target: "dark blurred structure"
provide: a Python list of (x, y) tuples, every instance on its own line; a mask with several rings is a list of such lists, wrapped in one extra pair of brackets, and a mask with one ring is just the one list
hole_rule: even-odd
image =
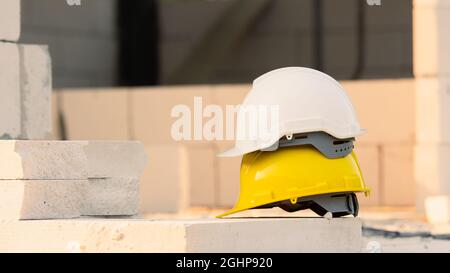
[(389, 78), (412, 77), (412, 0), (383, 0), (381, 6), (369, 6), (365, 0), (155, 0), (108, 0), (82, 1), (82, 5), (77, 7), (69, 6), (62, 0), (23, 0), (23, 41), (50, 44), (54, 65), (54, 78), (56, 87), (173, 84), (224, 83), (249, 83), (257, 76), (275, 68), (287, 66), (305, 66), (319, 69), (339, 79)]
[(159, 39), (158, 8), (157, 1), (149, 0), (119, 0), (118, 7), (119, 18), (118, 23), (120, 48), (119, 55), (119, 81), (121, 85), (132, 86), (140, 86), (157, 85), (159, 81), (159, 64), (158, 51)]

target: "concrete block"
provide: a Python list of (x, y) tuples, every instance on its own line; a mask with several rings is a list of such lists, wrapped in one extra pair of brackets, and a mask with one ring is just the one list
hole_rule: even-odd
[(51, 93), (51, 63), (47, 47), (35, 45), (20, 45), (4, 43), (0, 43), (0, 54), (2, 58), (3, 65), (0, 69), (0, 87), (2, 91), (0, 95), (0, 116), (2, 116), (2, 121), (0, 127), (0, 138), (7, 139), (46, 139), (50, 136), (51, 126), (51, 120), (50, 113), (51, 103), (50, 99)]
[(0, 180), (0, 219), (17, 220), (54, 219), (76, 218), (80, 216), (81, 200), (81, 187), (85, 181), (79, 180)]
[(94, 179), (89, 179), (87, 183), (85, 183), (82, 193), (83, 200), (83, 204), (81, 212), (82, 215), (91, 216), (101, 215), (102, 216), (129, 216), (138, 214), (139, 204), (139, 178), (96, 178)]
[(450, 77), (448, 78), (420, 78), (416, 79), (416, 123), (417, 141), (420, 143), (450, 143)]
[(72, 180), (87, 179), (87, 159), (82, 147), (88, 142), (76, 141), (25, 141), (3, 140), (0, 143), (0, 179), (6, 180), (15, 179), (38, 180)]
[(144, 146), (140, 142), (134, 141), (89, 141), (87, 145), (83, 147), (88, 160), (88, 177), (91, 178), (130, 177), (139, 178), (143, 171), (147, 163), (147, 157)]
[(141, 213), (151, 213), (178, 212), (188, 207), (190, 202), (189, 193), (189, 174), (187, 152), (185, 148), (179, 145), (152, 145), (145, 148), (149, 158), (149, 162), (146, 167), (142, 176), (140, 194), (140, 209)]
[[(202, 116), (203, 108), (211, 103), (210, 89), (209, 86), (183, 86), (185, 87), (151, 88), (132, 90), (131, 97), (132, 128), (134, 139), (139, 140), (148, 145), (163, 144), (196, 143), (205, 143), (202, 134), (202, 123), (207, 120)], [(199, 140), (183, 141), (177, 141), (172, 138), (171, 132), (172, 124), (180, 118), (170, 116), (172, 108), (178, 105), (185, 105), (189, 109), (190, 115), (189, 119), (192, 125), (192, 130), (190, 136), (194, 139), (195, 128), (200, 128)], [(194, 97), (200, 97), (202, 102), (197, 111), (194, 111)]]
[[(399, 80), (376, 80), (346, 81), (342, 82), (343, 87), (345, 88), (356, 110), (360, 124), (363, 128), (367, 129), (367, 133), (357, 139), (358, 143), (365, 144), (398, 143), (414, 143), (415, 139), (415, 125), (414, 116), (415, 110), (414, 95), (414, 80), (406, 79)], [(401, 111), (398, 110), (401, 106)]]
[(3, 0), (1, 4), (0, 15), (0, 40), (11, 41), (15, 42), (19, 40), (21, 27), (21, 18), (20, 5), (21, 7), (20, 1), (14, 0)]
[(20, 139), (31, 139), (36, 140), (49, 138), (51, 134), (51, 106), (52, 76), (51, 61), (49, 52), (47, 46), (31, 45), (19, 45), (19, 49), (21, 62), (20, 73), (20, 87), (22, 99), (21, 104), (22, 115), (21, 116), (21, 130)]
[(200, 147), (194, 146), (186, 147), (187, 151), (187, 160), (189, 176), (189, 206), (201, 206), (212, 207), (216, 205), (216, 199), (218, 187), (216, 180), (216, 174), (215, 170), (216, 166), (216, 151), (212, 145), (209, 147)]
[(382, 204), (392, 206), (413, 206), (415, 203), (415, 192), (416, 194), (414, 179), (414, 146), (409, 144), (404, 145), (388, 145), (382, 146), (381, 160), (382, 198)]
[(371, 190), (370, 196), (368, 198), (363, 194), (358, 194), (358, 201), (361, 206), (375, 206), (380, 205), (381, 198), (380, 189), (380, 158), (379, 147), (374, 145), (372, 146), (361, 146), (356, 143), (355, 153), (356, 153), (363, 176), (366, 184)]
[(448, 26), (450, 23), (450, 6), (447, 1), (443, 0), (434, 1), (420, 0), (415, 0), (413, 11), (413, 34), (414, 52), (413, 56), (414, 62), (414, 73), (416, 77), (443, 76), (450, 76), (450, 53), (448, 49), (450, 46), (450, 34), (448, 31)]
[(322, 218), (282, 218), (272, 219), (185, 220), (147, 220), (129, 219), (125, 220), (97, 219), (64, 220), (8, 222), (0, 222), (0, 252), (161, 252), (194, 253), (231, 252), (235, 253), (250, 252), (360, 252), (363, 244), (361, 219), (355, 218), (342, 218), (329, 220)]
[[(101, 89), (80, 90), (73, 89), (69, 90), (60, 90), (61, 104), (66, 132), (67, 138), (73, 140), (89, 140), (94, 139), (101, 140), (105, 139), (112, 140), (127, 140), (131, 138), (129, 130), (128, 113), (128, 90), (120, 89), (107, 90)], [(141, 126), (147, 126), (142, 123)]]
[(450, 195), (450, 168), (448, 168), (448, 162), (450, 162), (450, 145), (444, 144), (418, 144), (415, 146), (414, 163), (414, 172), (416, 184), (416, 206), (419, 212), (424, 212), (424, 203), (427, 197), (439, 195)]
[(430, 196), (425, 199), (425, 210), (427, 221), (432, 224), (444, 224), (450, 222), (450, 196), (442, 195), (440, 196)]
[[(19, 50), (17, 45), (13, 44), (0, 42), (0, 57), (2, 61), (0, 68), (0, 139), (6, 139), (15, 138), (19, 136), (21, 132), (21, 105), (20, 82), (20, 63)], [(0, 24), (1, 28), (4, 24)], [(1, 12), (3, 13), (3, 8)]]

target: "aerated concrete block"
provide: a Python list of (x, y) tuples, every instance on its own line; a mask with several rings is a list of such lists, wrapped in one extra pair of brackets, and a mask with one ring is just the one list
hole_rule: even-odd
[(422, 78), (416, 79), (416, 127), (417, 141), (420, 143), (450, 143), (450, 77), (442, 78)]
[(20, 65), (19, 50), (17, 45), (13, 44), (0, 42), (0, 58), (1, 62), (0, 69), (0, 139), (6, 139), (15, 138), (19, 136), (21, 132), (21, 105), (20, 82)]
[(52, 88), (51, 79), (51, 63), (47, 46), (29, 45), (20, 45), (0, 42), (0, 56), (2, 63), (0, 70), (0, 139), (32, 139), (37, 140), (50, 138), (51, 130), (51, 92)]
[(153, 252), (269, 252), (360, 252), (362, 248), (362, 226), (359, 218), (341, 218), (328, 220), (324, 218), (277, 218), (275, 219), (230, 219), (198, 220), (147, 220), (129, 219), (125, 220), (95, 219), (36, 221), (15, 222), (7, 221), (0, 222), (0, 252), (6, 252)]
[(0, 4), (0, 40), (9, 41), (15, 42), (19, 40), (21, 27), (20, 0), (2, 0)]
[(88, 161), (88, 174), (89, 178), (100, 178), (121, 177), (130, 178), (128, 177), (138, 178), (142, 173), (148, 161), (144, 146), (140, 142), (134, 141), (89, 141), (88, 145), (84, 146)]
[(0, 140), (0, 180), (24, 179), (29, 180), (72, 180), (87, 179), (87, 158), (82, 148), (88, 143), (81, 141), (40, 141)]
[(413, 24), (414, 52), (413, 56), (414, 62), (414, 73), (416, 77), (444, 76), (450, 76), (450, 53), (448, 49), (450, 46), (450, 34), (448, 31), (448, 26), (450, 23), (450, 5), (448, 0), (414, 0), (413, 17)]
[(22, 100), (21, 105), (22, 114), (21, 117), (21, 130), (20, 139), (31, 139), (35, 140), (44, 139), (49, 139), (52, 130), (51, 121), (51, 103), (52, 81), (51, 60), (47, 46), (31, 45), (19, 45), (19, 50), (21, 62), (20, 86)]
[(76, 218), (80, 216), (81, 202), (81, 187), (85, 181), (71, 180), (0, 180), (0, 219), (17, 220), (54, 219)]
[(389, 206), (411, 206), (415, 205), (416, 187), (414, 180), (414, 146), (410, 144), (386, 145), (382, 147), (381, 160), (382, 197), (382, 204)]
[(94, 216), (98, 215), (127, 216), (138, 214), (139, 204), (139, 178), (98, 178), (96, 179), (89, 179), (87, 183), (85, 183), (82, 194), (83, 196), (83, 206), (81, 214), (88, 216)]
[[(128, 115), (128, 98), (130, 95), (127, 89), (117, 89), (73, 90), (59, 90), (60, 107), (63, 113), (66, 129), (67, 138), (73, 140), (90, 140), (94, 139), (99, 140), (127, 140), (133, 138), (130, 134), (130, 118)], [(140, 126), (146, 126), (144, 123)]]
[(415, 145), (414, 164), (414, 171), (416, 186), (416, 206), (419, 212), (424, 212), (424, 205), (427, 198), (431, 196), (442, 195), (450, 195), (450, 169), (448, 165), (450, 161), (450, 145), (446, 144), (421, 144), (423, 143)]

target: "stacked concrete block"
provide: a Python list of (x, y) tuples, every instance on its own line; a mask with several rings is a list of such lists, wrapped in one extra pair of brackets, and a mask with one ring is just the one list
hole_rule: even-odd
[(0, 219), (11, 219), (16, 220), (72, 218), (81, 216), (82, 190), (87, 180), (87, 159), (82, 147), (88, 143), (73, 141), (66, 142), (58, 141), (34, 141), (12, 140), (0, 140)]
[(2, 59), (2, 65), (0, 68), (0, 87), (2, 91), (0, 94), (0, 125), (0, 139), (47, 139), (51, 132), (50, 110), (51, 100), (51, 63), (47, 46), (29, 45), (20, 45), (12, 43), (6, 43), (0, 42), (0, 55)]
[(82, 211), (82, 215), (90, 216), (121, 215), (127, 216), (139, 214), (139, 178), (143, 171), (147, 162), (147, 157), (144, 150), (144, 146), (140, 142), (120, 141), (90, 141), (84, 148), (87, 159), (87, 174), (88, 180), (83, 191), (84, 201)]
[(417, 141), (415, 151), (415, 179), (417, 187), (417, 207), (419, 211), (425, 212), (425, 201), (434, 196), (442, 195), (446, 196), (450, 195), (450, 170), (447, 166), (450, 155), (450, 90), (450, 55), (448, 49), (450, 45), (450, 35), (446, 27), (450, 24), (450, 1), (440, 0), (431, 1), (421, 0), (414, 0), (414, 71), (416, 78), (416, 127)]
[(41, 141), (1, 140), (0, 145), (0, 218), (25, 220), (30, 219), (47, 219), (70, 218), (86, 216), (134, 215), (138, 213), (139, 197), (139, 177), (144, 168), (147, 159), (142, 145), (138, 142), (76, 141)]
[(76, 218), (81, 216), (80, 205), (82, 201), (81, 189), (86, 181), (80, 180), (0, 180), (0, 219), (19, 220), (54, 219)]

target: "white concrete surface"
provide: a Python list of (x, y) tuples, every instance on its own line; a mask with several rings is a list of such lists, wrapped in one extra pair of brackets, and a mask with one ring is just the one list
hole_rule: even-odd
[(0, 40), (10, 41), (14, 42), (18, 40), (20, 36), (21, 24), (20, 1), (16, 0), (2, 0), (0, 4)]
[(109, 216), (134, 215), (138, 214), (139, 206), (139, 178), (100, 178), (92, 179), (90, 178), (84, 186), (82, 194), (83, 198), (83, 206), (81, 214), (88, 216), (96, 216), (100, 215)]
[(87, 179), (87, 159), (82, 147), (88, 144), (87, 142), (79, 141), (38, 141), (6, 140), (0, 140), (0, 180), (26, 179), (37, 180), (72, 180)]
[(51, 61), (49, 52), (47, 46), (33, 45), (19, 45), (20, 59), (20, 79), (21, 103), (21, 130), (20, 139), (32, 139), (36, 140), (43, 139), (49, 139), (51, 132), (51, 106), (52, 76)]
[(0, 252), (24, 252), (28, 251), (41, 252), (359, 252), (362, 247), (361, 222), (358, 218), (344, 218), (328, 220), (321, 218), (279, 218), (267, 219), (247, 218), (249, 219), (177, 220), (99, 219), (62, 220), (40, 221), (0, 221)]
[[(0, 42), (0, 61), (1, 59), (0, 71), (0, 139), (7, 139), (14, 138), (20, 135), (21, 131), (21, 111), (20, 81), (20, 68), (19, 66), (20, 62), (19, 51), (16, 44)], [(3, 26), (0, 21), (0, 28), (4, 27)], [(3, 13), (3, 9), (1, 9), (0, 13)]]
[(87, 146), (84, 147), (88, 160), (88, 174), (89, 178), (130, 177), (138, 178), (142, 173), (147, 163), (148, 159), (143, 145), (137, 141), (89, 141)]
[(80, 217), (81, 193), (80, 188), (85, 181), (71, 180), (0, 180), (0, 219), (18, 220), (41, 219), (62, 219)]

